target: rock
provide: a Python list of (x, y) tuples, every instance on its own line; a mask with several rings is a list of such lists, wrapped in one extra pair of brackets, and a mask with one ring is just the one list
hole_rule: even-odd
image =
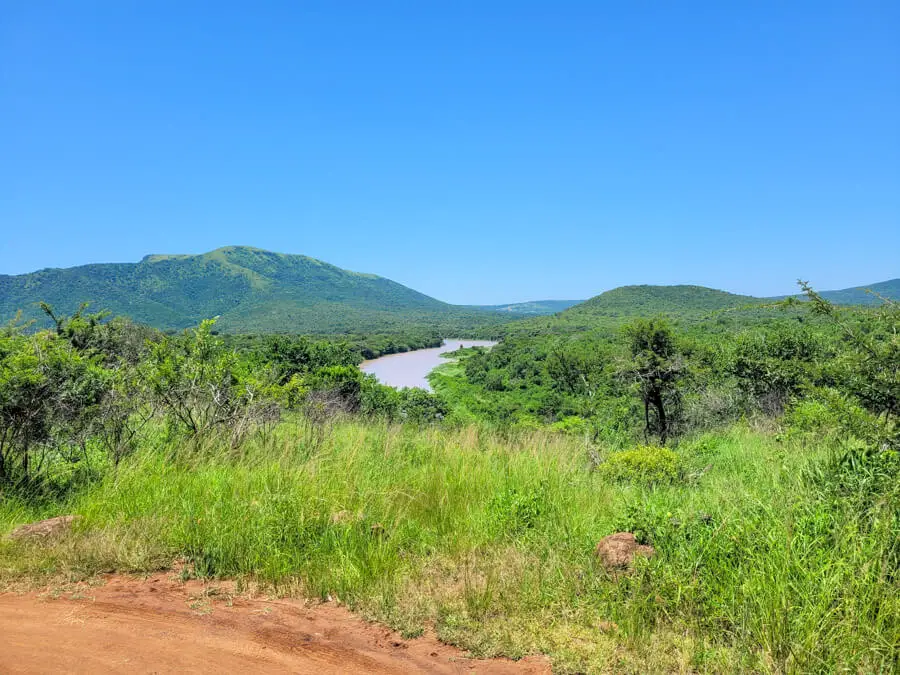
[(66, 515), (52, 518), (29, 524), (21, 525), (9, 534), (9, 538), (14, 540), (35, 539), (46, 539), (67, 533), (71, 528), (71, 524), (79, 517), (74, 515)]
[(636, 556), (651, 557), (656, 553), (652, 546), (638, 544), (633, 534), (626, 532), (621, 532), (610, 535), (600, 540), (595, 549), (595, 554), (605, 569), (609, 571), (627, 569), (631, 567)]

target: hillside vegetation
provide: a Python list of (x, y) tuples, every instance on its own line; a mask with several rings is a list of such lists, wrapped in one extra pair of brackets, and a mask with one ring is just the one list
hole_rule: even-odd
[(447, 334), (493, 325), (516, 318), (510, 314), (449, 305), (377, 275), (354, 273), (306, 256), (280, 254), (247, 247), (227, 247), (200, 255), (149, 255), (138, 263), (97, 264), (65, 269), (47, 269), (21, 276), (0, 276), (0, 316), (8, 320), (20, 309), (26, 319), (45, 320), (36, 302), (44, 301), (58, 308), (75, 308), (88, 301), (94, 309), (103, 309), (161, 329), (182, 329), (197, 325), (201, 320), (218, 315), (217, 329), (237, 333), (279, 332), (286, 333), (328, 333), (399, 330), (411, 324), (441, 329)]
[[(841, 310), (807, 288), (807, 301), (743, 314), (739, 320), (638, 317), (619, 327), (513, 335), (489, 351), (468, 348), (433, 378), (436, 392), (388, 389), (357, 369), (358, 347), (338, 340), (270, 336), (222, 338), (209, 320), (179, 335), (166, 335), (125, 320), (86, 314), (54, 318), (52, 331), (27, 332), (12, 324), (0, 332), (0, 534), (38, 518), (72, 513), (80, 516), (70, 533), (48, 541), (0, 538), (0, 582), (7, 586), (69, 583), (105, 571), (146, 572), (178, 564), (183, 577), (232, 577), (270, 592), (335, 598), (412, 636), (433, 626), (441, 638), (485, 655), (547, 653), (557, 672), (896, 672), (900, 660), (900, 306)], [(625, 531), (656, 554), (613, 569), (593, 553), (598, 539)]]
[[(503, 333), (501, 326), (529, 316), (533, 319), (512, 326), (512, 332), (551, 330), (564, 326), (571, 330), (619, 324), (631, 317), (659, 314), (694, 319), (718, 312), (773, 302), (696, 286), (624, 286), (584, 301), (550, 300), (487, 306), (461, 306), (444, 303), (386, 278), (348, 271), (307, 256), (281, 254), (248, 247), (232, 246), (199, 255), (149, 255), (137, 263), (94, 264), (64, 269), (46, 269), (18, 276), (0, 275), (0, 321), (8, 321), (21, 309), (24, 318), (45, 327), (50, 325), (37, 304), (42, 301), (62, 310), (72, 310), (87, 302), (93, 310), (104, 310), (162, 330), (183, 330), (216, 315), (218, 331), (248, 335), (263, 333), (324, 334), (353, 333), (401, 333), (426, 329), (446, 336), (497, 337)], [(839, 304), (877, 304), (878, 298), (859, 288), (823, 294)], [(872, 285), (871, 289), (890, 299), (900, 297), (900, 279)]]
[(900, 278), (873, 284), (867, 286), (821, 292), (822, 297), (836, 304), (851, 305), (877, 305), (881, 303), (880, 297), (893, 300), (900, 300)]

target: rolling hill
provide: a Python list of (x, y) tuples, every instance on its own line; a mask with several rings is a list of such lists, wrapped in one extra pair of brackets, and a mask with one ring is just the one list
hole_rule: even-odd
[(722, 309), (765, 302), (761, 299), (698, 286), (684, 285), (666, 286), (636, 285), (619, 287), (603, 293), (566, 310), (562, 315), (571, 319), (576, 317), (611, 318), (675, 313), (679, 314), (706, 313)]
[[(836, 304), (853, 305), (875, 305), (881, 302), (878, 295), (891, 300), (900, 301), (900, 278), (876, 283), (870, 285), (830, 291), (820, 292), (823, 297)], [(867, 292), (870, 289), (872, 293)]]
[(455, 328), (490, 325), (511, 320), (517, 316), (447, 304), (380, 276), (348, 271), (310, 257), (275, 253), (249, 247), (233, 246), (198, 255), (149, 255), (137, 263), (94, 264), (64, 269), (46, 269), (18, 276), (0, 276), (0, 319), (6, 320), (22, 309), (25, 318), (45, 321), (36, 303), (44, 300), (66, 314), (88, 301), (94, 310), (104, 309), (162, 329), (180, 329), (195, 325), (205, 318), (219, 316), (218, 329), (229, 332), (299, 332), (322, 333), (393, 330), (415, 322), (450, 331)]
[[(603, 293), (584, 302), (553, 300), (486, 306), (463, 306), (448, 304), (383, 277), (349, 271), (307, 256), (275, 253), (251, 247), (231, 246), (198, 255), (149, 255), (136, 263), (92, 264), (64, 269), (48, 269), (16, 276), (0, 275), (0, 321), (6, 321), (21, 309), (25, 318), (47, 325), (37, 303), (44, 300), (63, 313), (70, 313), (83, 302), (90, 302), (93, 310), (106, 310), (168, 331), (190, 327), (209, 317), (219, 316), (218, 329), (235, 333), (270, 332), (328, 333), (393, 331), (417, 324), (456, 335), (525, 318), (522, 328), (529, 330), (546, 322), (556, 322), (574, 329), (619, 322), (630, 317), (662, 314), (684, 318), (701, 317), (722, 309), (749, 308), (775, 300), (734, 294), (698, 286), (624, 286)], [(900, 299), (900, 278), (863, 287), (823, 292), (824, 297), (841, 304), (874, 304), (880, 300), (864, 291), (867, 287), (887, 298)]]
[[(751, 321), (764, 316), (782, 316), (781, 311), (770, 306), (774, 303), (787, 297), (763, 298), (736, 294), (695, 285), (630, 285), (616, 288), (574, 305), (553, 316), (535, 316), (509, 325), (504, 331), (508, 334), (533, 334), (547, 331), (569, 333), (578, 331), (614, 328), (637, 317), (664, 316), (672, 320), (689, 322), (704, 321), (714, 317), (719, 322)], [(888, 299), (900, 300), (900, 280), (893, 280), (856, 288), (821, 292), (823, 296), (836, 304), (851, 305), (871, 305), (880, 302), (877, 296), (865, 292), (869, 289)]]
[[(700, 286), (686, 285), (661, 286), (647, 285), (635, 285), (615, 288), (565, 310), (558, 316), (563, 321), (594, 324), (608, 320), (626, 319), (631, 317), (662, 315), (683, 318), (700, 318), (722, 310), (761, 311), (764, 306), (788, 296), (776, 298), (762, 298), (736, 294)], [(870, 305), (882, 302), (877, 296), (867, 292), (867, 288), (887, 299), (900, 300), (900, 278), (863, 287), (821, 292), (822, 296), (834, 303), (845, 305)]]

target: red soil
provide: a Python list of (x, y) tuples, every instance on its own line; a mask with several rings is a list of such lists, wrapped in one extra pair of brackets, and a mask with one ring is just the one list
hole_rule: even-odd
[(533, 657), (518, 662), (502, 659), (476, 660), (430, 636), (406, 641), (386, 628), (366, 622), (333, 603), (308, 605), (300, 601), (253, 599), (230, 595), (228, 584), (204, 586), (201, 582), (180, 583), (172, 575), (158, 574), (143, 580), (111, 575), (104, 586), (82, 586), (76, 593), (53, 600), (46, 594), (0, 594), (0, 673), (101, 673), (114, 672), (243, 673), (247, 672), (336, 673), (550, 673), (546, 660)]

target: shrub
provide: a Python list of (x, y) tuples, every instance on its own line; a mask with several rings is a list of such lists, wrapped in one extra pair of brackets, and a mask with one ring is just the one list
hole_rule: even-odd
[(679, 456), (671, 450), (655, 446), (640, 446), (632, 449), (611, 453), (599, 467), (603, 476), (610, 480), (648, 484), (672, 482), (677, 479), (679, 471)]
[(493, 497), (490, 504), (490, 508), (496, 525), (501, 532), (506, 532), (513, 536), (518, 536), (535, 527), (541, 516), (545, 514), (548, 509), (546, 490), (547, 486), (542, 484), (530, 490), (520, 490), (510, 487)]
[(550, 429), (555, 432), (576, 435), (584, 435), (590, 432), (590, 425), (589, 421), (581, 417), (575, 416), (567, 416), (551, 425)]

